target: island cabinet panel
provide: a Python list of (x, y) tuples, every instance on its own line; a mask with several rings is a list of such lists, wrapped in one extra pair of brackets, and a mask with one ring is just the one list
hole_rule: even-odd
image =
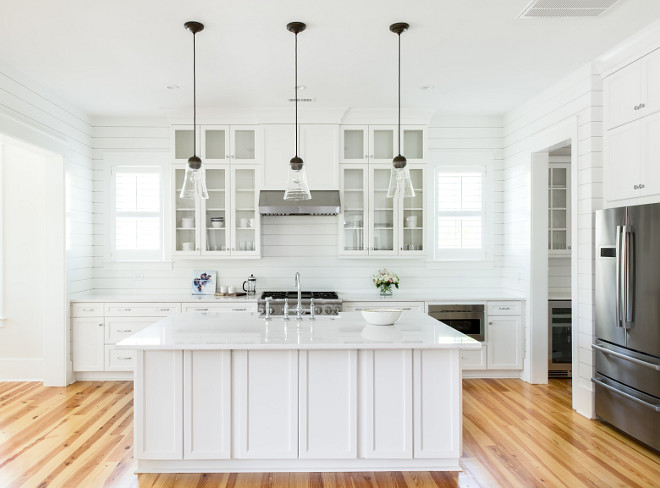
[(412, 446), (413, 428), (412, 409), (413, 393), (412, 350), (360, 350), (360, 392), (361, 442), (360, 457), (369, 458), (411, 459), (413, 452)]
[(231, 351), (212, 351), (198, 350), (196, 351), (185, 351), (183, 368), (184, 380), (183, 410), (184, 414), (184, 459), (229, 459), (231, 454), (230, 440), (231, 436)]
[(299, 354), (300, 377), (299, 421), (300, 419), (299, 455), (300, 459), (355, 459), (357, 455), (357, 350), (301, 350)]
[(462, 415), (462, 395), (459, 350), (446, 350), (418, 349), (413, 351), (414, 405), (414, 458), (459, 458), (461, 454), (461, 421), (447, 422), (446, 419), (460, 419)]
[(241, 459), (291, 459), (298, 458), (298, 350), (250, 350), (248, 351), (235, 351), (232, 356), (233, 418), (234, 457)]
[(183, 397), (183, 352), (170, 350), (144, 350), (138, 352), (135, 382), (135, 425), (140, 427), (135, 429), (135, 459), (151, 459), (166, 460), (183, 459)]

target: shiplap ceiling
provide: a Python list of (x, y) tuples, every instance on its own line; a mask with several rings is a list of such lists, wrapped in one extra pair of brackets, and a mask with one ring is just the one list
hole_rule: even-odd
[[(308, 86), (299, 96), (315, 99), (315, 107), (395, 107), (396, 98), (396, 36), (387, 29), (392, 22), (405, 21), (412, 26), (403, 36), (403, 106), (449, 113), (501, 114), (530, 98), (660, 17), (660, 0), (623, 0), (601, 17), (593, 19), (515, 19), (529, 0), (254, 0), (228, 1), (209, 0), (17, 1), (5, 0), (0, 18), (0, 64), (22, 74), (91, 116), (161, 116), (192, 106), (192, 35), (183, 28), (184, 21), (198, 20), (207, 26), (198, 36), (198, 97), (200, 108), (255, 108), (288, 106), (293, 93), (293, 35), (284, 28), (289, 21), (304, 21), (309, 28), (299, 35), (299, 83)], [(166, 85), (179, 85), (179, 90), (167, 90)], [(434, 90), (420, 89), (431, 84)]]

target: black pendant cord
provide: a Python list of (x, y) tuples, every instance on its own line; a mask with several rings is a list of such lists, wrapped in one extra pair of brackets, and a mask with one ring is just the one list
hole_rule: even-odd
[(295, 69), (295, 77), (294, 75), (295, 83), (295, 146), (296, 144), (295, 151), (295, 157), (298, 158), (298, 97), (297, 92), (298, 94), (297, 69), (297, 60), (298, 56), (297, 45), (297, 33), (295, 33), (295, 63), (294, 61)]
[(196, 156), (196, 32), (193, 35), (193, 110), (194, 114), (193, 118), (194, 126), (194, 140), (193, 138), (194, 147), (193, 156)]
[(401, 38), (399, 32), (398, 37), (398, 130), (398, 154), (401, 155)]

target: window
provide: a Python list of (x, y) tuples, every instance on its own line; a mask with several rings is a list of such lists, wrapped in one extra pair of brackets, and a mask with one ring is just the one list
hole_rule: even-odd
[(111, 211), (112, 217), (110, 233), (111, 237), (110, 250), (112, 261), (159, 261), (163, 259), (163, 225), (162, 172), (161, 168), (156, 166), (114, 166), (111, 170)]
[(434, 174), (434, 252), (436, 260), (455, 259), (476, 260), (485, 258), (486, 252), (485, 232), (486, 224), (486, 206), (484, 201), (486, 178), (486, 168), (482, 166), (474, 167), (444, 167), (436, 166)]

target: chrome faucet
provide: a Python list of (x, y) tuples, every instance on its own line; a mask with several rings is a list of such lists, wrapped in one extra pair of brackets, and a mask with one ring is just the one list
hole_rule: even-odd
[(296, 286), (297, 292), (297, 304), (294, 310), (295, 310), (296, 314), (297, 320), (302, 320), (302, 315), (304, 311), (302, 305), (301, 283), (300, 280), (300, 273), (296, 271), (294, 279), (294, 286)]

